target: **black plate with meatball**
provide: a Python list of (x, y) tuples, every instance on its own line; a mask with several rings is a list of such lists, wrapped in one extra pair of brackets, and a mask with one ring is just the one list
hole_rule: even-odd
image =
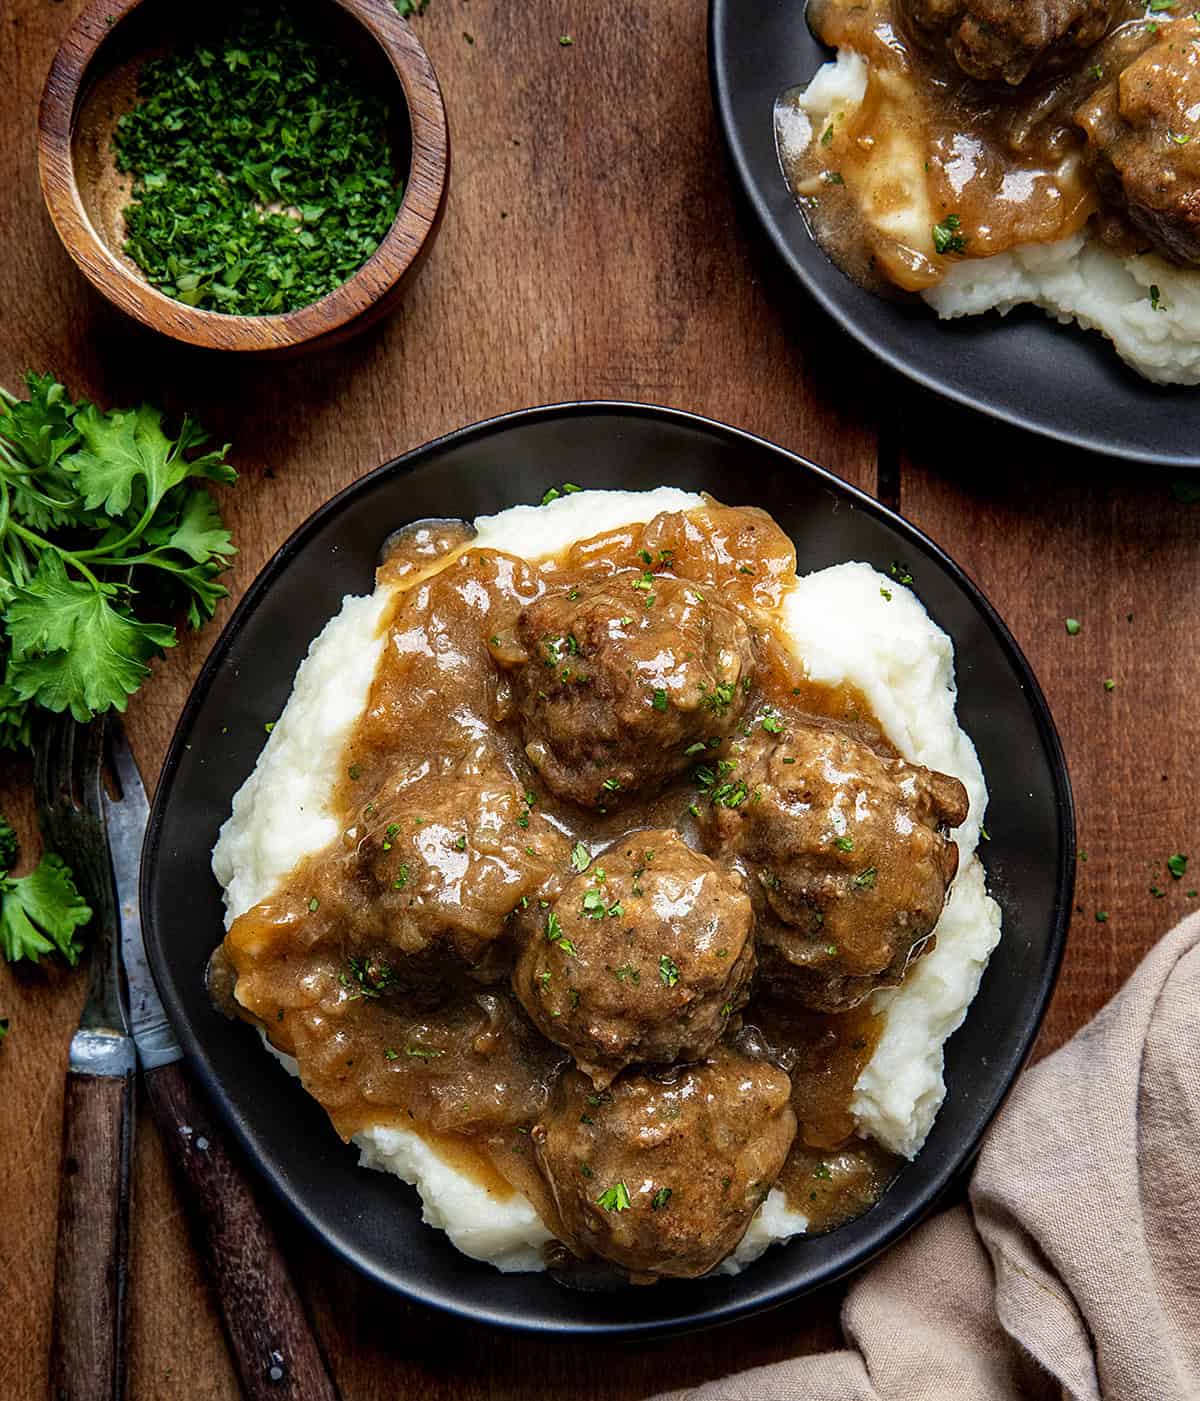
[(1175, 468), (1200, 466), (1200, 388), (1160, 387), (1137, 376), (1098, 333), (1058, 325), (1037, 308), (1019, 307), (1003, 318), (994, 313), (942, 323), (927, 305), (882, 299), (845, 276), (815, 241), (782, 171), (776, 149), (774, 115), (776, 100), (787, 90), (807, 82), (830, 56), (812, 35), (806, 21), (804, 0), (773, 0), (752, 7), (734, 0), (710, 0), (709, 55), (714, 103), (735, 178), (757, 223), (793, 275), (846, 331), (887, 365), (937, 393), (1017, 426), (1088, 450)]
[[(827, 1283), (864, 1262), (914, 1225), (967, 1163), (1033, 1043), (1061, 960), (1074, 876), (1074, 823), (1069, 783), (1056, 734), (1038, 685), (1008, 632), (979, 592), (944, 554), (905, 521), (824, 471), (760, 439), (677, 411), (622, 404), (577, 404), (530, 410), (461, 430), (364, 477), (321, 509), (284, 545), (246, 594), (214, 649), (182, 714), (157, 793), (144, 855), (142, 897), (149, 953), (172, 1021), (198, 1073), (260, 1172), (297, 1216), (333, 1251), (384, 1287), (461, 1316), (512, 1328), (563, 1334), (651, 1334), (730, 1320)], [(221, 894), (208, 865), (216, 834), (261, 748), (264, 723), (279, 714), (308, 645), (348, 594), (369, 592), (380, 547), (389, 531), (410, 521), (459, 513), (468, 518), (539, 498), (565, 475), (585, 487), (642, 489), (668, 484), (767, 509), (794, 541), (802, 573), (854, 558), (884, 568), (903, 559), (930, 614), (956, 641), (961, 722), (977, 746), (991, 792), (986, 863), (993, 892), (1004, 908), (1005, 932), (965, 1023), (946, 1048), (947, 1099), (923, 1150), (868, 1213), (829, 1234), (772, 1248), (743, 1274), (594, 1293), (566, 1289), (546, 1275), (504, 1275), (459, 1253), (442, 1233), (422, 1226), (417, 1195), (394, 1178), (358, 1168), (356, 1149), (338, 1143), (321, 1108), (264, 1053), (254, 1030), (215, 1011), (205, 987), (205, 965), (222, 928)]]

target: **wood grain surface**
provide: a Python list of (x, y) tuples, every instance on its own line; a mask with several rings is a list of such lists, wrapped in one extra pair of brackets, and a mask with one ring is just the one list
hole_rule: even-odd
[[(1190, 852), (1200, 873), (1200, 832), (1190, 786), (1200, 729), (1197, 589), (1200, 578), (1200, 506), (1184, 506), (1156, 473), (1075, 455), (952, 409), (879, 371), (784, 280), (749, 237), (730, 190), (708, 99), (703, 0), (527, 0), (434, 0), (416, 26), (438, 72), (449, 116), (455, 159), (444, 230), (396, 317), (341, 349), (278, 365), (233, 364), (152, 338), (112, 311), (85, 283), (56, 239), (38, 195), (34, 126), (40, 84), (79, 0), (4, 0), (0, 23), (0, 381), (13, 387), (25, 366), (55, 369), (74, 390), (111, 406), (153, 397), (170, 410), (188, 409), (232, 444), (242, 480), (223, 500), (242, 551), (230, 580), (236, 594), (311, 508), (363, 472), (437, 434), (506, 409), (574, 397), (626, 397), (691, 408), (765, 435), (897, 504), (972, 573), (1013, 629), (1044, 685), (1068, 749), (1085, 852), (1067, 962), (1039, 1049), (1057, 1046), (1114, 992), (1145, 950), (1195, 901), (1164, 869), (1170, 852)], [(472, 1330), (378, 1294), (283, 1224), (290, 1260), (345, 1398), (362, 1399), (626, 1401), (838, 1342), (836, 1288), (726, 1330), (649, 1344), (557, 1345)], [(9, 1344), (0, 1351), (0, 1394), (17, 1401), (43, 1397), (53, 1257), (63, 1068), (85, 981), (59, 968), (15, 974), (0, 967), (0, 1010), (14, 1025), (0, 1055), (0, 1307)], [(139, 1123), (132, 1275), (132, 1396), (205, 1401), (237, 1397), (236, 1382), (151, 1119)], [(179, 709), (215, 631), (185, 639), (129, 708), (128, 732), (151, 787)], [(3, 761), (2, 807), (31, 831), (27, 766)], [(1079, 636), (1065, 635), (1065, 616), (1081, 620)]]

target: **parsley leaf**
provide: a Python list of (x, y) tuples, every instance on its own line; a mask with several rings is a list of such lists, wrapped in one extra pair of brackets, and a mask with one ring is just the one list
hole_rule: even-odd
[(619, 1181), (603, 1192), (596, 1199), (598, 1205), (610, 1212), (619, 1211), (630, 1209), (631, 1202), (627, 1186), (623, 1181)]
[(27, 400), (0, 392), (0, 747), (20, 748), (29, 745), (32, 707), (71, 712), (81, 722), (113, 707), (121, 711), (149, 672), (149, 662), (176, 643), (176, 630), (161, 619), (164, 613), (182, 609), (192, 627), (201, 627), (227, 592), (218, 580), (235, 551), (209, 490), (200, 482), (234, 482), (236, 475), (225, 459), (228, 448), (205, 452), (206, 433), (185, 417), (176, 436), (169, 436), (160, 413), (149, 406), (103, 413), (88, 403), (73, 403), (52, 375), (26, 375)]
[(0, 843), (5, 873), (0, 879), (0, 953), (10, 964), (25, 958), (36, 963), (42, 954), (60, 953), (72, 967), (77, 963), (83, 948), (78, 933), (91, 919), (92, 911), (77, 890), (71, 871), (58, 854), (47, 852), (33, 872), (23, 877), (13, 878), (7, 874), (16, 861), (18, 849), (15, 835), (6, 820), (0, 817)]
[(936, 253), (940, 255), (965, 253), (968, 245), (968, 239), (961, 231), (961, 222), (957, 214), (948, 214), (942, 222), (932, 226), (932, 238)]

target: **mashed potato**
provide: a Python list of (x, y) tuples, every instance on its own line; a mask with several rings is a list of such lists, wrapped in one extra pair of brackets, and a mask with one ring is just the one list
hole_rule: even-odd
[[(943, 320), (995, 311), (1003, 315), (1022, 303), (1036, 305), (1060, 322), (1098, 331), (1110, 340), (1123, 360), (1149, 380), (1165, 384), (1194, 385), (1200, 382), (1200, 272), (1175, 266), (1153, 253), (1123, 257), (1080, 233), (1053, 243), (1025, 245), (990, 257), (956, 259), (937, 284), (920, 293)], [(863, 56), (844, 48), (818, 71), (795, 107), (782, 107), (777, 115), (777, 134), (784, 159), (797, 159), (833, 121), (842, 121), (865, 100), (868, 66)], [(870, 188), (862, 192), (865, 215), (884, 233), (919, 247), (934, 220), (922, 176), (923, 150), (897, 133), (887, 133), (871, 165), (886, 182), (886, 194), (876, 218)], [(895, 196), (900, 187), (911, 197), (899, 202)]]
[[(852, 1110), (861, 1133), (910, 1158), (920, 1149), (944, 1096), (943, 1043), (962, 1021), (1000, 931), (1000, 909), (986, 894), (983, 871), (975, 851), (988, 797), (975, 750), (956, 722), (953, 647), (914, 595), (862, 563), (849, 563), (804, 577), (791, 589), (784, 606), (785, 627), (812, 678), (832, 684), (847, 680), (865, 694), (889, 739), (905, 757), (961, 779), (971, 799), (968, 819), (956, 833), (961, 868), (937, 930), (936, 950), (921, 959), (901, 988), (876, 994), (876, 1006), (886, 1018), (880, 1042), (856, 1084)], [(370, 597), (350, 598), (317, 637), (298, 671), (291, 698), (269, 736), (254, 772), (238, 792), (213, 854), (213, 870), (225, 893), (226, 924), (272, 893), (301, 858), (320, 850), (339, 834), (333, 796), (345, 742), (364, 706), (381, 651), (389, 591), (379, 588)], [(551, 1236), (524, 1195), (499, 1201), (444, 1161), (412, 1131), (380, 1126), (355, 1135), (362, 1165), (389, 1171), (418, 1188), (426, 1223), (445, 1230), (460, 1251), (507, 1271), (542, 1269), (540, 1248)], [(645, 493), (587, 491), (565, 496), (544, 507), (519, 506), (476, 522), (475, 544), (536, 558), (559, 552), (573, 542), (626, 524), (647, 522), (660, 512), (701, 506), (702, 498), (669, 487)], [(719, 1267), (734, 1274), (775, 1242), (805, 1231), (808, 1221), (776, 1189), (768, 1196), (735, 1253)], [(275, 1053), (293, 1074), (296, 1062)]]

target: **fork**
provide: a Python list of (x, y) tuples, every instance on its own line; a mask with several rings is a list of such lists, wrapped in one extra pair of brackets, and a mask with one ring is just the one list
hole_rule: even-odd
[(35, 738), (35, 785), (41, 826), (46, 845), (67, 856), (93, 909), (91, 968), (87, 1001), (70, 1045), (64, 1100), (61, 1169), (50, 1360), (50, 1395), (54, 1401), (120, 1401), (126, 1391), (125, 1337), (136, 1051), (129, 1030), (122, 983), (117, 919), (102, 804), (104, 720), (81, 726), (68, 713), (43, 721)]

